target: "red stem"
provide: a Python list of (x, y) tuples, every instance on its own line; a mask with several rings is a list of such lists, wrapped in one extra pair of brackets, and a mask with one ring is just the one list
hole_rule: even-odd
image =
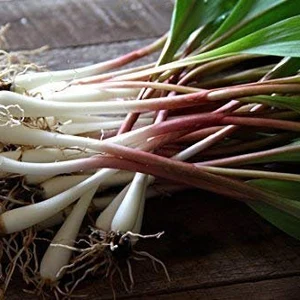
[[(83, 169), (100, 168), (108, 168), (126, 170), (134, 172), (138, 172), (151, 175), (190, 186), (192, 186), (236, 199), (243, 201), (251, 200), (250, 195), (244, 195), (244, 191), (235, 191), (228, 187), (223, 187), (220, 189), (219, 183), (221, 176), (211, 174), (203, 172), (199, 169), (192, 165), (187, 164), (188, 171), (182, 169), (177, 166), (168, 168), (157, 165), (150, 164), (140, 163), (122, 158), (118, 158), (106, 156), (94, 156), (94, 157), (86, 159)], [(231, 186), (235, 185), (236, 180), (231, 180)], [(209, 175), (210, 179), (209, 181), (205, 179), (205, 175)], [(138, 160), (141, 158), (138, 154)], [(147, 160), (152, 159), (148, 157)], [(145, 153), (141, 151), (140, 153)]]
[[(122, 165), (121, 163), (117, 166), (113, 166), (108, 163), (107, 167), (112, 168), (116, 167), (123, 169), (130, 169), (130, 162), (139, 164), (140, 169), (138, 171), (143, 173), (161, 177), (171, 180), (198, 187), (221, 194), (230, 192), (232, 197), (245, 201), (245, 200), (262, 199), (270, 199), (268, 194), (256, 188), (254, 188), (240, 181), (226, 178), (222, 176), (214, 175), (201, 170), (201, 166), (200, 168), (195, 165), (178, 161), (142, 151), (114, 144), (106, 144), (104, 150), (109, 154), (114, 155), (122, 160)], [(139, 166), (134, 164), (135, 168)], [(97, 159), (94, 163), (97, 164)]]
[(249, 96), (260, 95), (264, 95), (276, 93), (284, 94), (285, 93), (300, 93), (300, 84), (272, 84), (260, 83), (256, 83), (251, 85), (244, 85), (229, 87), (222, 88), (213, 90), (208, 93), (207, 98), (208, 101), (212, 101), (229, 100)]
[(177, 143), (187, 143), (196, 142), (213, 134), (225, 127), (223, 126), (213, 126), (215, 127), (210, 127), (198, 130), (190, 133), (180, 138), (175, 141)]
[(197, 166), (203, 165), (204, 166), (208, 165), (209, 166), (215, 166), (236, 165), (243, 164), (269, 157), (270, 156), (281, 154), (285, 154), (299, 152), (300, 148), (299, 144), (294, 146), (285, 146), (263, 151), (259, 151), (259, 152), (240, 155), (219, 159), (212, 160), (203, 162), (197, 163)]
[(220, 123), (226, 125), (232, 124), (233, 125), (240, 125), (260, 127), (267, 127), (286, 130), (295, 131), (297, 132), (300, 131), (300, 123), (298, 122), (289, 121), (272, 119), (256, 118), (243, 117), (227, 116), (223, 116), (225, 117), (221, 119)]

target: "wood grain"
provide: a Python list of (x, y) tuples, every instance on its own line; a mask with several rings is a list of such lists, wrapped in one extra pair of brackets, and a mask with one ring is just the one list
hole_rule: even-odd
[[(299, 299), (300, 257), (300, 242), (288, 237), (263, 220), (243, 204), (200, 191), (193, 191), (188, 193), (180, 193), (168, 198), (159, 198), (149, 201), (146, 206), (143, 234), (154, 233), (164, 230), (166, 234), (159, 240), (145, 240), (138, 243), (138, 249), (147, 251), (163, 261), (168, 268), (172, 281), (168, 283), (161, 269), (156, 274), (150, 262), (133, 263), (135, 287), (131, 295), (125, 294), (117, 277), (115, 283), (119, 298), (132, 299), (156, 299), (160, 300), (177, 299), (230, 299), (234, 300), (245, 299), (280, 299), (288, 300)], [(47, 44), (54, 48), (30, 59), (40, 64), (46, 65), (51, 69), (75, 68), (115, 57), (151, 42), (153, 37), (162, 34), (168, 27), (172, 1), (148, 0), (52, 0), (14, 0), (1, 2), (0, 19), (2, 24), (8, 22), (12, 23), (10, 33), (7, 38), (11, 49), (31, 49)], [(79, 287), (78, 294), (88, 295), (83, 299), (111, 299), (112, 295), (108, 282), (99, 278), (90, 278)], [(9, 287), (7, 299), (14, 300), (24, 300), (35, 299), (32, 295), (21, 293), (23, 286), (19, 277), (15, 277)], [(153, 57), (144, 61), (151, 61)]]
[[(33, 55), (26, 56), (29, 60), (41, 66), (45, 66), (48, 70), (54, 70), (69, 69), (86, 66), (87, 65), (96, 63), (120, 56), (134, 50), (152, 43), (155, 39), (146, 39), (142, 40), (136, 40), (101, 44), (88, 46), (68, 47), (61, 49), (52, 49)], [(147, 63), (154, 62), (159, 53), (157, 53), (149, 57), (145, 57), (125, 67), (139, 65), (143, 63)]]
[[(159, 300), (180, 300), (184, 299), (207, 300), (229, 300), (240, 299), (251, 300), (255, 299), (264, 300), (298, 300), (300, 292), (300, 276), (295, 276), (295, 277), (254, 282), (239, 284), (235, 284), (221, 287), (197, 289), (179, 293), (173, 293), (166, 295), (158, 295), (154, 297), (143, 297), (144, 300), (152, 299)], [(139, 298), (132, 298), (132, 300), (141, 299)]]
[[(172, 281), (168, 283), (161, 268), (157, 274), (150, 262), (133, 262), (133, 268), (135, 287), (132, 294), (128, 295), (123, 289), (117, 277), (115, 281), (118, 298), (145, 297), (149, 299), (155, 299), (160, 295), (174, 294), (197, 290), (220, 291), (220, 287), (244, 284), (261, 281), (300, 276), (300, 242), (288, 237), (264, 221), (247, 207), (242, 204), (201, 191), (192, 191), (188, 193), (179, 193), (169, 198), (159, 199), (154, 199), (148, 202), (146, 207), (143, 234), (154, 233), (164, 230), (166, 234), (159, 240), (149, 240), (141, 241), (138, 245), (138, 249), (147, 251), (164, 262), (168, 268)], [(88, 295), (89, 299), (112, 299), (109, 281), (100, 279), (92, 278), (81, 285), (77, 293)], [(34, 299), (31, 295), (27, 297), (14, 293), (20, 283), (16, 280), (12, 285), (8, 294), (8, 300)], [(282, 286), (281, 293), (288, 292), (288, 279)], [(290, 283), (290, 288), (295, 290), (298, 286), (293, 279)], [(189, 299), (198, 299), (196, 291)], [(236, 298), (232, 295), (231, 299), (240, 299), (237, 292)], [(207, 297), (203, 299), (216, 299)]]
[(9, 22), (11, 26), (7, 39), (8, 45), (10, 50), (26, 49), (32, 49), (40, 47), (47, 44), (52, 48), (85, 45), (154, 37), (164, 34), (168, 30), (172, 8), (172, 0), (167, 0), (163, 1), (159, 0), (61, 0), (17, 0), (1, 2), (0, 17), (0, 26)]

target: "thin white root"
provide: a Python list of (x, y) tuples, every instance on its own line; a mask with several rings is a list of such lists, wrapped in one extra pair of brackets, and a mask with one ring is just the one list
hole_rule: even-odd
[[(95, 187), (90, 189), (90, 190), (83, 194), (62, 226), (55, 236), (53, 240), (53, 244), (60, 244), (70, 246), (72, 247), (80, 229), (83, 219), (86, 213), (97, 187)], [(52, 247), (51, 243), (47, 250), (42, 259), (40, 267), (40, 273), (41, 277), (45, 280), (49, 280), (52, 282), (59, 280), (63, 275), (61, 272), (59, 277), (57, 275), (60, 270), (63, 266), (68, 264), (72, 254), (72, 251), (69, 249), (61, 247)]]
[(21, 125), (24, 119), (24, 110), (17, 104), (15, 105), (13, 104), (5, 106), (1, 104), (0, 105), (0, 126), (4, 127), (8, 126), (12, 127)]

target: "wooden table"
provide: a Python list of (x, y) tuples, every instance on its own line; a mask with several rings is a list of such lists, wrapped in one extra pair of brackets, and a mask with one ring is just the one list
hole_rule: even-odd
[[(162, 260), (168, 268), (172, 281), (168, 283), (162, 272), (155, 273), (150, 263), (134, 263), (135, 287), (133, 293), (129, 295), (119, 290), (119, 298), (142, 299), (275, 299), (285, 300), (300, 299), (300, 243), (272, 227), (244, 205), (200, 191), (192, 191), (178, 194), (169, 198), (150, 200), (146, 206), (143, 233), (153, 233), (164, 230), (166, 234), (159, 240), (142, 241), (138, 247), (149, 252)], [(168, 29), (173, 1), (168, 0), (14, 0), (8, 1), (0, 0), (0, 24), (10, 23), (11, 27), (7, 35), (8, 49), (13, 51), (36, 48), (47, 44), (51, 49), (33, 57), (34, 61), (47, 66), (51, 69), (73, 68), (108, 59), (144, 45), (161, 35)], [(97, 278), (82, 285), (80, 292), (88, 294), (87, 299), (111, 299), (109, 284)], [(14, 300), (35, 298), (21, 292), (22, 284), (15, 278), (10, 287), (7, 299)]]

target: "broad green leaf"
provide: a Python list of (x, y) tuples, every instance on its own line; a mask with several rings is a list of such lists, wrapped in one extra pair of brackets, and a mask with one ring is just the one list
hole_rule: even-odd
[[(296, 217), (282, 211), (268, 204), (258, 201), (248, 205), (261, 216), (278, 228), (289, 235), (297, 239), (300, 239), (300, 220)], [(248, 184), (258, 187), (262, 189), (276, 194), (287, 202), (300, 201), (300, 197), (299, 193), (300, 189), (300, 183), (296, 182), (282, 181), (278, 180), (260, 179), (248, 181)]]
[(280, 21), (300, 14), (300, 0), (288, 0), (290, 1), (285, 1), (281, 4), (268, 11), (256, 18), (252, 21), (245, 25), (239, 30), (234, 32), (229, 39), (225, 39), (223, 43), (227, 43), (235, 40), (249, 34)]
[(256, 179), (252, 180), (249, 180), (247, 183), (255, 186), (272, 192), (283, 196), (286, 198), (297, 201), (300, 201), (300, 182), (287, 181), (270, 179)]
[(300, 16), (290, 18), (269, 26), (235, 41), (214, 50), (195, 56), (194, 59), (200, 61), (204, 59), (238, 53), (244, 53), (264, 55), (300, 57)]
[(224, 22), (211, 38), (211, 40), (218, 38), (218, 45), (223, 45), (233, 41), (282, 20), (298, 15), (300, 12), (300, 0), (251, 0), (253, 1), (245, 0), (240, 0), (233, 10), (228, 18)]
[(168, 39), (163, 50), (158, 64), (162, 64), (171, 61), (174, 55), (181, 45), (187, 40), (191, 33), (201, 26), (211, 23), (233, 8), (233, 7), (238, 0), (176, 0), (174, 7), (171, 23), (170, 31)]
[(199, 54), (195, 56), (186, 58), (174, 63), (164, 65), (153, 70), (155, 72), (165, 71), (171, 68), (176, 68), (186, 66), (197, 63), (201, 63), (223, 57), (235, 55), (240, 53), (244, 53), (262, 55), (267, 55), (287, 57), (300, 57), (300, 16), (295, 16), (264, 28), (228, 44), (213, 50)]
[[(213, 50), (199, 54), (195, 56), (179, 60), (179, 61), (170, 63), (145, 71), (138, 72), (132, 75), (132, 79), (138, 76), (145, 76), (159, 73), (173, 69), (179, 68), (199, 63), (203, 63), (220, 58), (234, 55), (244, 53), (262, 55), (267, 55), (287, 57), (296, 57), (300, 58), (300, 16), (295, 16), (269, 26), (246, 36), (228, 44)], [(131, 79), (130, 75), (125, 78)]]

